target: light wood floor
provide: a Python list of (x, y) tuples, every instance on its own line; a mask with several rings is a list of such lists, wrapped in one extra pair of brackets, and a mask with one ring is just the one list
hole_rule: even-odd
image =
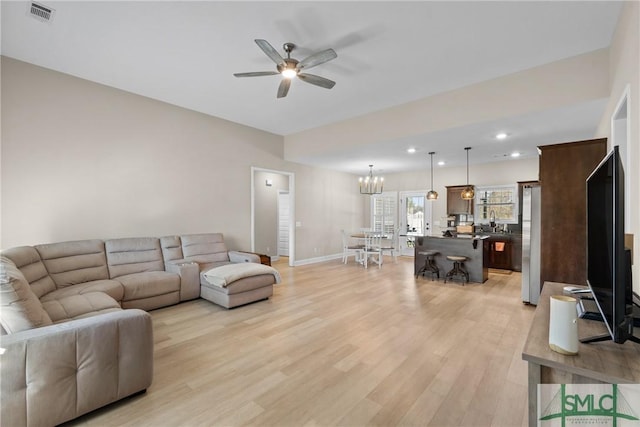
[(351, 261), (347, 266), (337, 261), (292, 268), (281, 262), (275, 265), (284, 277), (271, 299), (229, 311), (201, 299), (153, 311), (155, 353), (154, 382), (146, 393), (111, 405), (74, 421), (73, 425), (234, 426), (246, 425), (265, 426), (382, 426), (403, 425), (426, 426), (526, 426), (526, 366), (520, 355), (535, 308), (520, 303), (520, 274), (492, 274), (485, 284), (458, 284), (413, 277), (413, 258), (401, 257), (396, 265), (387, 257), (382, 268), (364, 269)]

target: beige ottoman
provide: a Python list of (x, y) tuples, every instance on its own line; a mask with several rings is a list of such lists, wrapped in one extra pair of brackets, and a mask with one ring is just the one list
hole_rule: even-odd
[(252, 263), (240, 263), (217, 267), (201, 273), (201, 290), (200, 294), (202, 298), (226, 308), (231, 308), (267, 299), (273, 295), (273, 285), (280, 282), (279, 273), (273, 267)]

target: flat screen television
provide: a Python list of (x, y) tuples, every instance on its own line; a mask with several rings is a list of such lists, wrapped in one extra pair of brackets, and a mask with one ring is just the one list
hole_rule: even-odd
[(624, 241), (624, 213), (625, 209), (624, 172), (618, 148), (617, 146), (605, 157), (586, 180), (587, 200), (587, 282), (608, 330), (608, 334), (584, 339), (584, 343), (609, 340), (622, 344), (628, 339), (640, 343), (639, 339), (633, 336), (633, 294), (631, 274), (631, 262), (630, 251), (625, 250)]

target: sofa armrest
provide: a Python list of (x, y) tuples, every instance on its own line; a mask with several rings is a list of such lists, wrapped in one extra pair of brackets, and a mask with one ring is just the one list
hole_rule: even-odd
[(228, 251), (229, 258), (232, 263), (238, 263), (249, 262), (258, 263), (271, 266), (270, 258), (268, 255), (250, 252), (238, 251)]
[(184, 301), (199, 298), (200, 294), (200, 268), (198, 263), (184, 260), (165, 261), (165, 270), (179, 275), (181, 280), (180, 289), (180, 301)]
[(0, 388), (1, 425), (46, 426), (60, 424), (149, 387), (153, 377), (153, 334), (151, 316), (142, 310), (131, 309), (119, 311), (34, 329), (0, 337), (0, 345), (5, 351), (0, 356), (0, 373), (2, 380)]

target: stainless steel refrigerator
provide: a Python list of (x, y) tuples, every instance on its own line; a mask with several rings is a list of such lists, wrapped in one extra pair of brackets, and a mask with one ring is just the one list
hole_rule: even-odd
[(537, 305), (540, 293), (540, 252), (541, 190), (540, 186), (536, 184), (526, 184), (523, 189), (522, 213), (522, 302)]

